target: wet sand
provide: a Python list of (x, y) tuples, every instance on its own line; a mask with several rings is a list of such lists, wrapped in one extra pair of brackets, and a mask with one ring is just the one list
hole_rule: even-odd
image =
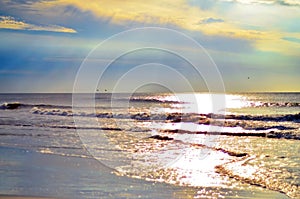
[(0, 190), (0, 199), (38, 199), (81, 198), (196, 198), (211, 198), (222, 191), (221, 195), (227, 194), (224, 198), (289, 198), (282, 194), (264, 189), (252, 187), (246, 190), (224, 189), (208, 187), (209, 188), (179, 186), (162, 183), (155, 183), (143, 180), (114, 175), (111, 170), (105, 167), (94, 159), (71, 157), (55, 155), (43, 154), (24, 149), (5, 147), (0, 147), (0, 151), (1, 155), (0, 160), (1, 183)]
[(63, 156), (38, 153), (30, 150), (7, 147), (0, 147), (0, 169), (2, 181), (0, 187), (0, 198), (53, 198), (106, 198), (192, 198), (197, 190), (193, 188), (182, 187), (170, 185), (163, 183), (156, 183), (115, 175), (110, 169), (105, 167), (100, 163), (94, 159)]

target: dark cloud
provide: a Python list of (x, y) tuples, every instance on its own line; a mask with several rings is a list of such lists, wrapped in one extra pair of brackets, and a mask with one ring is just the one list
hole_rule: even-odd
[(203, 24), (216, 23), (221, 23), (225, 21), (223, 19), (208, 17), (210, 18), (206, 18), (199, 21), (199, 24)]

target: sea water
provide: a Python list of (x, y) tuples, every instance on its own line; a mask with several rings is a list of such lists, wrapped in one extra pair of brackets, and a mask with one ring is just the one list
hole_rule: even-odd
[[(113, 176), (124, 178), (138, 179), (145, 182), (161, 183), (176, 187), (184, 187), (196, 190), (193, 197), (197, 198), (245, 198), (242, 192), (253, 193), (259, 189), (262, 193), (272, 191), (280, 193), (288, 197), (300, 198), (300, 93), (247, 93), (231, 94), (185, 93), (173, 94), (169, 93), (101, 94), (0, 94), (0, 147), (30, 150), (43, 156), (50, 155), (66, 158), (93, 159), (100, 164), (109, 169)], [(0, 193), (7, 192), (7, 187), (18, 188), (17, 184), (0, 187)], [(216, 102), (212, 100), (215, 95), (220, 95), (221, 102)], [(80, 106), (74, 102), (74, 96), (81, 99)], [(1, 169), (5, 167), (7, 159), (3, 158), (1, 162)], [(8, 180), (9, 175), (2, 175), (2, 180)], [(11, 194), (18, 194), (17, 190)], [(93, 189), (88, 193), (93, 194)], [(224, 103), (224, 107), (219, 104)]]

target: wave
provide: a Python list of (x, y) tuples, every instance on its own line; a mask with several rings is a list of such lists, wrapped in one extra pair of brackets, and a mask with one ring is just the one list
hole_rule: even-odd
[(59, 105), (43, 104), (29, 104), (18, 102), (6, 102), (0, 105), (0, 109), (11, 109), (28, 108), (32, 108), (36, 107), (43, 108), (50, 108), (63, 109), (72, 108), (72, 106), (63, 105)]
[[(158, 121), (165, 120), (172, 121), (179, 114), (172, 114), (174, 113), (166, 114), (153, 114), (144, 112), (136, 113), (131, 113), (125, 114), (121, 113), (105, 112), (100, 113), (84, 112), (73, 112), (72, 110), (62, 109), (52, 109), (36, 107), (31, 108), (31, 113), (35, 114), (46, 115), (65, 116), (88, 117), (107, 118), (124, 119), (145, 120), (153, 120), (155, 121), (160, 120)], [(194, 115), (189, 114), (184, 116), (186, 117), (191, 117)]]
[(252, 102), (248, 105), (251, 107), (300, 107), (300, 103), (296, 102)]
[(173, 133), (184, 134), (195, 134), (212, 135), (231, 136), (243, 137), (247, 136), (256, 137), (274, 138), (281, 139), (279, 138), (287, 139), (300, 140), (300, 135), (295, 133), (289, 132), (286, 133), (282, 132), (268, 131), (270, 132), (219, 132), (199, 131), (191, 131), (178, 129), (175, 129), (171, 130), (161, 130), (161, 132), (166, 133), (170, 133), (175, 134)]
[[(76, 129), (93, 130), (110, 131), (123, 131), (124, 129), (119, 128), (107, 127), (95, 127), (73, 126), (69, 125), (71, 126), (65, 125), (67, 126), (61, 125), (34, 125), (35, 127), (51, 128), (66, 129)], [(0, 133), (0, 136), (24, 136), (41, 137), (50, 137), (50, 135), (48, 134), (30, 133), (12, 133), (9, 132), (5, 133)], [(15, 124), (14, 126), (28, 127), (32, 127), (33, 125), (19, 124)], [(130, 131), (130, 129), (125, 129), (128, 130)], [(4, 124), (0, 124), (1, 125), (3, 125)], [(134, 132), (134, 129), (133, 130)]]
[(252, 185), (264, 188), (282, 193), (292, 198), (300, 198), (300, 188), (299, 184), (288, 183), (281, 179), (274, 176), (279, 175), (270, 169), (264, 168), (258, 168), (247, 163), (256, 157), (251, 157), (246, 157), (241, 160), (229, 162), (223, 165), (219, 165), (215, 167), (216, 171), (217, 172), (223, 175), (228, 176), (242, 182)]
[(247, 124), (238, 121), (252, 121), (275, 122), (289, 122), (300, 123), (300, 113), (295, 114), (277, 115), (237, 115), (229, 114), (231, 115), (211, 114), (181, 113), (148, 113), (144, 112), (123, 114), (124, 113), (103, 112), (99, 113), (85, 112), (74, 112), (70, 109), (48, 108), (40, 107), (46, 105), (42, 105), (39, 107), (34, 107), (31, 109), (31, 113), (36, 114), (46, 115), (67, 116), (74, 116), (91, 117), (104, 118), (127, 119), (159, 121), (164, 121), (176, 123), (181, 122), (194, 122), (200, 124), (208, 125), (225, 126), (230, 127), (239, 126), (245, 129), (252, 130), (265, 130), (269, 129), (274, 128), (281, 130), (285, 130), (294, 129), (293, 127), (289, 128), (282, 126), (278, 125), (275, 127), (254, 127), (254, 128), (247, 126)]
[(181, 140), (176, 140), (172, 137), (158, 135), (154, 135), (147, 138), (155, 139), (163, 141), (174, 141), (182, 144), (189, 145), (192, 147), (197, 148), (205, 148), (210, 149), (215, 151), (219, 151), (223, 153), (227, 154), (231, 156), (240, 157), (248, 156), (248, 153), (244, 153), (240, 152), (231, 151), (218, 147), (213, 147), (202, 144), (188, 143)]
[(300, 113), (298, 113), (296, 114), (277, 115), (273, 116), (263, 115), (257, 115), (259, 116), (253, 115), (226, 115), (225, 118), (226, 119), (242, 120), (267, 121), (280, 122), (291, 121), (295, 122), (300, 123)]
[(149, 103), (161, 103), (176, 104), (184, 104), (185, 102), (178, 101), (174, 100), (165, 100), (153, 98), (132, 98), (131, 97), (130, 102), (134, 102)]
[(209, 117), (210, 115), (199, 114), (189, 113), (152, 113), (142, 112), (126, 113), (102, 112), (98, 113), (88, 112), (73, 112), (72, 110), (64, 109), (52, 109), (36, 107), (31, 108), (31, 113), (36, 114), (44, 115), (65, 116), (69, 117), (73, 116), (78, 117), (89, 117), (106, 118), (111, 119), (109, 118), (120, 119), (132, 119), (140, 121), (155, 121), (178, 122), (196, 122), (200, 120), (198, 119), (205, 117)]
[[(221, 121), (239, 120), (242, 121), (262, 121), (281, 122), (293, 122), (300, 123), (300, 113), (293, 114), (277, 115), (235, 115), (231, 114), (227, 115), (208, 113), (210, 114), (202, 114), (190, 113), (186, 114), (182, 113), (172, 113), (166, 115), (165, 119), (175, 123), (182, 122), (196, 122), (200, 124), (208, 124), (206, 125), (212, 124), (216, 125), (215, 124)], [(277, 128), (280, 129), (280, 127)]]
[(31, 113), (36, 114), (45, 115), (66, 116), (92, 117), (103, 118), (129, 119), (142, 120), (166, 121), (171, 122), (196, 122), (201, 118), (206, 117), (204, 118), (212, 117), (212, 114), (206, 114), (184, 113), (150, 113), (144, 112), (132, 113), (122, 114), (124, 113), (104, 112), (99, 113), (87, 112), (74, 112), (70, 109), (48, 108), (40, 107), (36, 106), (31, 109)]
[(214, 122), (219, 119), (222, 120), (232, 120), (251, 121), (262, 121), (281, 122), (294, 122), (299, 123), (300, 121), (300, 112), (295, 114), (275, 115), (243, 115), (225, 114), (227, 115), (208, 113), (210, 114), (198, 114), (200, 118), (202, 121), (200, 119), (199, 123), (204, 124), (209, 124), (212, 122)]
[[(47, 146), (49, 147), (42, 147), (36, 151), (43, 154), (59, 155), (60, 156), (72, 157), (83, 158), (89, 159), (93, 159), (96, 157), (94, 157), (89, 154), (84, 154), (68, 153), (64, 153), (59, 151), (51, 150), (52, 149), (72, 149), (71, 147), (51, 147)], [(119, 150), (105, 149), (101, 148), (96, 150), (111, 151), (118, 151), (122, 152)], [(82, 148), (73, 148), (73, 149), (82, 150), (84, 149)]]
[[(300, 107), (300, 103), (298, 102), (270, 102), (254, 101), (250, 101), (244, 105), (246, 106), (244, 107)], [(136, 102), (157, 103), (161, 103), (178, 104), (185, 104), (190, 103), (190, 102), (175, 100), (164, 98), (160, 99), (153, 97), (137, 97), (135, 98), (131, 98), (130, 101), (132, 102)], [(124, 99), (124, 100), (129, 101), (128, 99)]]
[[(300, 103), (298, 102), (271, 102), (253, 101), (248, 101), (248, 103), (244, 106), (247, 107), (300, 107)], [(172, 99), (162, 98), (161, 99), (154, 97), (134, 97), (136, 98), (131, 98), (130, 101), (136, 102), (140, 102), (157, 103), (162, 103), (179, 104), (185, 104), (190, 102), (181, 101)], [(126, 99), (127, 100), (128, 102), (128, 99)]]
[(3, 103), (1, 106), (0, 104), (0, 109), (18, 109), (22, 104), (19, 102), (12, 102), (8, 103)]
[[(64, 105), (42, 104), (29, 104), (18, 102), (6, 102), (0, 105), (0, 109), (7, 109), (12, 110), (22, 108), (31, 108), (31, 112), (35, 114), (48, 115), (71, 116), (82, 116), (104, 118), (110, 118), (144, 120), (163, 120), (171, 122), (197, 122), (197, 120), (199, 124), (207, 124), (207, 125), (212, 123), (211, 119), (239, 120), (244, 121), (260, 121), (283, 122), (291, 122), (300, 123), (300, 113), (295, 114), (275, 115), (241, 115), (231, 114), (227, 115), (210, 113), (208, 114), (186, 113), (169, 113), (159, 114), (143, 113), (143, 112), (132, 114), (114, 114), (110, 112), (106, 113), (93, 113), (89, 112), (73, 113), (71, 105)], [(130, 100), (141, 102), (178, 103), (182, 103), (178, 101), (171, 101), (161, 100), (153, 98), (134, 98)], [(258, 106), (300, 106), (300, 103), (264, 103)], [(119, 107), (95, 107), (96, 109), (99, 108), (104, 110), (107, 109), (113, 109)]]

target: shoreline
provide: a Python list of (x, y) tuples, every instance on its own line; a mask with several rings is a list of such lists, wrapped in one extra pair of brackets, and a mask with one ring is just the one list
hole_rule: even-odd
[(0, 186), (0, 199), (51, 199), (70, 198), (74, 199), (91, 198), (178, 198), (192, 198), (198, 190), (192, 187), (184, 187), (176, 186), (164, 183), (146, 181), (141, 179), (130, 178), (125, 176), (118, 176), (112, 173), (112, 170), (102, 165), (96, 159), (63, 156), (54, 154), (43, 154), (27, 149), (11, 147), (6, 147), (0, 146), (0, 170), (3, 181)]
[[(199, 198), (209, 198), (221, 190), (217, 187), (193, 187), (173, 185), (165, 183), (147, 181), (142, 179), (138, 179), (112, 174), (111, 170), (103, 166), (97, 161), (93, 159), (73, 157), (68, 157), (52, 154), (43, 154), (26, 149), (0, 146), (1, 155), (0, 160), (1, 165), (0, 170), (5, 170), (2, 165), (7, 165), (7, 173), (1, 176), (4, 183), (0, 187), (0, 199), (45, 199), (74, 198), (192, 198), (199, 197), (199, 193), (204, 194)], [(236, 189), (224, 188), (222, 193), (232, 193), (224, 197), (229, 198), (237, 195), (241, 198), (249, 197), (260, 198), (288, 198), (287, 196), (278, 192), (268, 190), (257, 187), (253, 189)], [(11, 186), (16, 182), (11, 182), (10, 175), (18, 176), (18, 184), (15, 188)], [(14, 170), (20, 171), (16, 174)], [(12, 187), (15, 191), (10, 191)], [(212, 194), (210, 196), (205, 194)]]

